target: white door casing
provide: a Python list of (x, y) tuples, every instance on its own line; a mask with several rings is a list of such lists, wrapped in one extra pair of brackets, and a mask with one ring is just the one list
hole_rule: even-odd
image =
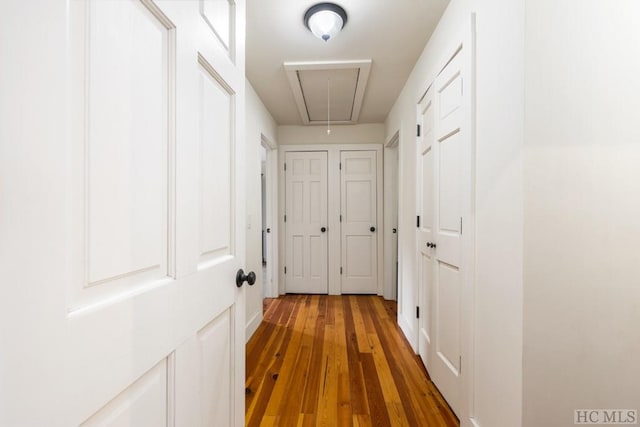
[(377, 220), (377, 151), (341, 151), (341, 165), (340, 169), (341, 193), (341, 287), (342, 293), (351, 294), (376, 294), (378, 290), (378, 281), (377, 277), (378, 265), (377, 253), (378, 245), (377, 238), (379, 231)]
[(264, 296), (270, 298), (277, 298), (279, 294), (278, 289), (278, 274), (277, 276), (278, 254), (277, 248), (278, 244), (278, 209), (277, 197), (278, 195), (277, 176), (278, 166), (276, 145), (270, 141), (263, 134), (261, 143), (266, 152), (265, 175), (266, 218), (262, 219), (266, 224), (267, 229), (266, 238), (266, 260), (267, 264), (266, 269), (266, 276), (264, 279)]
[(470, 210), (470, 144), (467, 103), (463, 89), (463, 82), (465, 75), (465, 52), (461, 47), (438, 75), (418, 106), (418, 120), (423, 130), (418, 140), (418, 198), (420, 225), (417, 234), (418, 253), (420, 258), (420, 287), (419, 352), (434, 382), (456, 414), (461, 415), (461, 409), (466, 406), (461, 373), (463, 348), (462, 337), (464, 331), (462, 306), (469, 279), (468, 273), (469, 263), (462, 250), (468, 250), (467, 244), (463, 239), (463, 224), (468, 221)]
[(14, 40), (12, 49), (1, 51), (6, 73), (2, 80), (0, 182), (12, 182), (0, 190), (0, 209), (10, 221), (0, 221), (3, 286), (11, 305), (1, 309), (2, 323), (13, 325), (2, 332), (3, 348), (11, 348), (0, 365), (0, 425), (39, 426), (99, 425), (138, 426), (211, 426), (244, 424), (244, 288), (235, 288), (235, 273), (244, 263), (244, 179), (241, 167), (244, 153), (244, 0), (176, 1), (129, 0), (125, 1), (49, 2), (40, 4), (36, 14), (32, 5), (17, 0), (4, 4), (0, 37)]
[(384, 233), (384, 275), (383, 298), (391, 300), (397, 300), (398, 290), (398, 269), (399, 265), (398, 260), (398, 224), (399, 192), (400, 192), (398, 175), (399, 171), (399, 146), (400, 132), (396, 131), (388, 143), (384, 147), (383, 177), (384, 195), (384, 204), (383, 211), (385, 232)]
[(327, 195), (327, 152), (289, 152), (285, 153), (286, 208), (285, 212), (286, 254), (286, 265), (285, 284), (287, 293), (313, 293), (324, 294), (328, 293), (328, 279), (327, 260), (328, 256)]

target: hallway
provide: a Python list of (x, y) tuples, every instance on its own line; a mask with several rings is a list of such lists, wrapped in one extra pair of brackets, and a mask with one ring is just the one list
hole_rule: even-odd
[(457, 426), (459, 423), (427, 375), (419, 358), (413, 352), (396, 324), (396, 304), (376, 296), (285, 295), (279, 298), (266, 300), (264, 320), (247, 345), (246, 394), (246, 425), (310, 426), (315, 425), (340, 426), (394, 425), (403, 426)]

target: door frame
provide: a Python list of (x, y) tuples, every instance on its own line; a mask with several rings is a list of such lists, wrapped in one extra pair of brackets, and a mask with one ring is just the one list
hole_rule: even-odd
[[(340, 191), (331, 191), (331, 189), (340, 189), (340, 151), (377, 151), (377, 214), (380, 235), (384, 235), (383, 196), (383, 144), (306, 144), (304, 145), (280, 145), (278, 156), (278, 243), (278, 261), (278, 290), (281, 295), (286, 294), (284, 273), (285, 261), (286, 241), (284, 217), (285, 207), (285, 181), (286, 177), (284, 169), (285, 153), (290, 152), (327, 151), (328, 179), (328, 246), (329, 250), (328, 263), (328, 295), (341, 295), (341, 278), (340, 274), (341, 254), (340, 247), (341, 243), (340, 222)], [(383, 295), (384, 259), (384, 250), (383, 239), (377, 239), (377, 258), (378, 266), (376, 290), (378, 295)]]
[(277, 298), (279, 294), (279, 275), (275, 273), (274, 266), (278, 265), (279, 260), (278, 241), (274, 236), (278, 236), (279, 227), (278, 214), (278, 176), (277, 172), (278, 164), (278, 152), (277, 145), (271, 141), (263, 134), (261, 134), (261, 145), (266, 151), (265, 178), (266, 217), (265, 220), (267, 227), (271, 229), (271, 233), (266, 233), (266, 253), (265, 257), (267, 265), (265, 278), (263, 276), (264, 297), (269, 298)]
[[(400, 273), (400, 252), (398, 249), (394, 258), (393, 239), (392, 228), (398, 228), (399, 218), (400, 193), (399, 176), (399, 163), (400, 159), (399, 152), (400, 131), (396, 130), (390, 139), (384, 146), (384, 180), (383, 184), (385, 197), (383, 201), (384, 207), (384, 224), (385, 228), (384, 241), (384, 268), (385, 274), (384, 278), (383, 293), (384, 299), (397, 301), (398, 297), (396, 287), (396, 278), (393, 273), (395, 269), (396, 262), (398, 267), (396, 272), (399, 292)], [(396, 243), (399, 237), (399, 230), (397, 230)], [(395, 197), (392, 196), (392, 192), (396, 193)]]

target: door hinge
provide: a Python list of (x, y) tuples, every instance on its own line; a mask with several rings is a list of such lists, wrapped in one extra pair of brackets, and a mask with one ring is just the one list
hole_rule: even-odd
[(284, 171), (286, 171), (287, 170), (286, 163), (284, 163)]
[(340, 269), (340, 273), (342, 276), (343, 272), (343, 268), (341, 265)]
[(285, 265), (284, 269), (284, 273), (286, 276), (287, 272), (287, 268)]
[(416, 306), (416, 318), (420, 319), (418, 318), (420, 318), (420, 313), (419, 306)]
[(459, 356), (459, 366), (458, 370), (459, 374), (461, 374), (462, 368), (462, 358), (463, 357)]
[(342, 169), (341, 166), (341, 161), (339, 164), (339, 169), (341, 170)]
[(421, 128), (420, 124), (417, 124), (417, 137), (420, 137), (421, 135)]
[(418, 214), (417, 219), (417, 228), (420, 228), (420, 217)]
[(342, 222), (342, 214), (340, 214), (339, 219), (340, 222)]
[(464, 218), (460, 217), (460, 235), (462, 235), (463, 225), (463, 219)]
[(287, 217), (285, 213), (284, 217), (284, 221), (286, 224)]

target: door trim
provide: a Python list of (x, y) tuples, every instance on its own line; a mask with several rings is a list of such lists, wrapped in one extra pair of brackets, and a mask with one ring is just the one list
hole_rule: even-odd
[[(393, 256), (393, 237), (391, 230), (399, 225), (399, 216), (401, 188), (399, 184), (400, 162), (399, 150), (400, 132), (399, 129), (394, 132), (392, 136), (384, 146), (384, 170), (383, 179), (384, 195), (390, 196), (383, 201), (384, 219), (384, 226), (386, 231), (384, 235), (384, 268), (385, 272), (383, 288), (383, 295), (385, 299), (392, 300), (398, 300), (395, 284), (396, 284), (396, 278), (393, 274), (397, 264), (397, 273), (398, 292), (401, 288), (400, 281), (400, 267), (402, 264), (400, 260), (400, 252), (399, 247), (395, 258)], [(390, 192), (396, 192), (396, 198), (393, 197)], [(396, 239), (399, 240), (399, 230), (397, 230)], [(394, 202), (397, 206), (392, 206)]]
[[(278, 256), (279, 263), (277, 276), (279, 285), (278, 290), (281, 295), (286, 293), (284, 272), (286, 239), (284, 218), (285, 206), (285, 174), (284, 170), (285, 156), (287, 152), (326, 151), (328, 156), (328, 227), (329, 231), (328, 238), (329, 255), (328, 260), (328, 295), (341, 295), (340, 265), (341, 261), (340, 240), (340, 191), (330, 191), (334, 189), (340, 189), (340, 176), (339, 171), (341, 151), (377, 151), (377, 195), (378, 199), (377, 210), (377, 217), (382, 219), (384, 202), (382, 181), (383, 161), (383, 144), (308, 144), (304, 145), (280, 145), (278, 156)], [(378, 295), (383, 295), (384, 259), (384, 250), (383, 239), (377, 239), (377, 251), (378, 273), (376, 288)], [(379, 221), (379, 232), (382, 236), (384, 232), (384, 221)], [(334, 171), (338, 173), (330, 173)]]
[(278, 212), (278, 152), (277, 145), (272, 142), (263, 134), (261, 134), (261, 145), (266, 151), (266, 159), (265, 172), (266, 180), (265, 184), (266, 190), (265, 194), (266, 202), (266, 217), (265, 222), (272, 232), (267, 236), (266, 251), (266, 263), (267, 261), (266, 275), (263, 279), (264, 292), (264, 296), (270, 298), (276, 298), (279, 294), (278, 280), (279, 276), (273, 266), (278, 266), (278, 242), (275, 236), (278, 236), (279, 229)]

